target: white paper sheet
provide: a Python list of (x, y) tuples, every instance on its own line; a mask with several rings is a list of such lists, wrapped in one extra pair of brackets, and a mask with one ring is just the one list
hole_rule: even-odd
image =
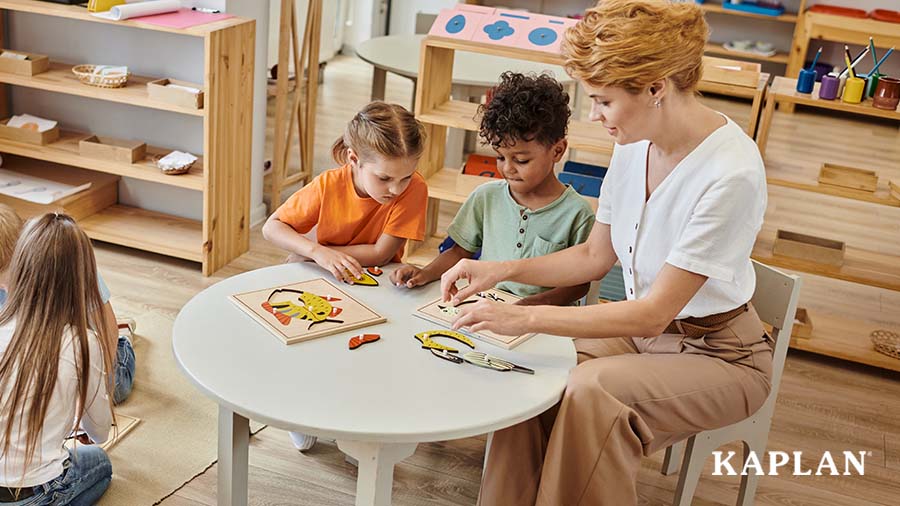
[(89, 189), (91, 186), (91, 182), (78, 186), (68, 185), (7, 170), (0, 168), (0, 194), (6, 195), (39, 204), (50, 204), (67, 196)]
[(117, 21), (138, 17), (178, 11), (182, 6), (180, 0), (153, 0), (149, 1), (136, 3), (131, 3), (114, 6), (110, 11), (92, 14), (93, 16)]
[(6, 126), (13, 128), (21, 128), (26, 125), (33, 124), (37, 126), (37, 132), (45, 132), (57, 126), (57, 121), (50, 120), (27, 114), (23, 114), (21, 115), (16, 115), (11, 117)]

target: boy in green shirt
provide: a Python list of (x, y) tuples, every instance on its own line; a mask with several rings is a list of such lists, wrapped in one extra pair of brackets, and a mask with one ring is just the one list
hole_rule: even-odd
[[(595, 220), (593, 211), (584, 198), (558, 180), (553, 169), (565, 153), (567, 146), (566, 133), (570, 113), (567, 94), (556, 80), (546, 75), (534, 76), (505, 72), (489, 103), (481, 106), (482, 119), (479, 134), (496, 150), (499, 170), (505, 179), (480, 185), (464, 203), (448, 229), (448, 234), (456, 244), (423, 268), (404, 264), (391, 275), (394, 285), (411, 288), (433, 282), (463, 258), (471, 258), (480, 248), (482, 260), (499, 261), (546, 255), (580, 243), (587, 239)], [(572, 287), (541, 287), (504, 281), (496, 287), (523, 298), (520, 304), (569, 305), (583, 297), (588, 292), (589, 284)]]

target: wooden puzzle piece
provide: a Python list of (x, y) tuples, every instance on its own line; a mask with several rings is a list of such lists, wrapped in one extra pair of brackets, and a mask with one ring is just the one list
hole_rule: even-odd
[(468, 337), (458, 332), (447, 330), (436, 330), (432, 331), (428, 331), (415, 334), (415, 338), (422, 343), (422, 348), (429, 349), (445, 350), (451, 353), (459, 352), (458, 350), (434, 341), (432, 337), (447, 337), (453, 339), (474, 349), (475, 345)]
[(351, 279), (353, 279), (353, 283), (357, 285), (368, 286), (379, 286), (379, 282), (373, 277), (367, 273), (363, 272), (362, 276), (358, 278), (353, 278), (352, 274), (351, 275), (348, 270), (347, 273)]
[(378, 334), (363, 334), (351, 337), (348, 343), (349, 350), (353, 350), (365, 344), (371, 343), (379, 340), (381, 336)]
[(375, 266), (373, 267), (369, 267), (365, 270), (373, 276), (377, 277), (383, 274), (383, 270), (378, 267), (379, 266)]
[[(290, 324), (292, 317), (310, 322), (308, 329), (316, 324), (325, 322), (338, 323), (343, 323), (342, 320), (332, 319), (342, 312), (341, 308), (334, 306), (330, 303), (341, 299), (328, 296), (321, 296), (305, 291), (285, 289), (276, 289), (270, 295), (266, 301), (262, 303), (263, 309), (274, 315), (281, 324), (286, 326)], [(283, 293), (291, 293), (298, 294), (298, 304), (290, 300), (275, 302), (271, 301), (272, 297)]]

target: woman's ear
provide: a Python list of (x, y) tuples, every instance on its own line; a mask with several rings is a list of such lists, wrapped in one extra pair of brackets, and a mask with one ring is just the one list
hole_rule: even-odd
[(659, 108), (662, 101), (668, 90), (669, 84), (667, 80), (659, 80), (650, 84), (647, 90), (649, 97), (651, 106)]

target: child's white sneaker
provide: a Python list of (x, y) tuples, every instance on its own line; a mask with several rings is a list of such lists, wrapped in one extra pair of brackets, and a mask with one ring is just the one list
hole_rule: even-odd
[(317, 441), (317, 437), (299, 433), (295, 432), (289, 432), (290, 437), (294, 445), (299, 451), (304, 452), (310, 449), (315, 445)]

